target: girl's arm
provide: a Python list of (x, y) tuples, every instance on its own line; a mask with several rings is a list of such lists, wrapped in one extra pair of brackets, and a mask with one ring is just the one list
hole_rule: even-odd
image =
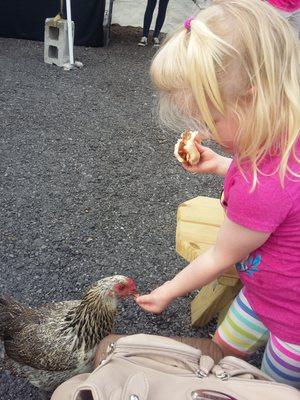
[(223, 272), (247, 256), (251, 252), (260, 247), (269, 237), (270, 233), (257, 232), (243, 227), (225, 218), (225, 222), (220, 229), (216, 244), (203, 254), (199, 256), (172, 279), (156, 289), (148, 295), (140, 296), (136, 299), (137, 303), (145, 310), (155, 313), (159, 313), (163, 311), (171, 301), (178, 297), (186, 294), (207, 284), (215, 279)]

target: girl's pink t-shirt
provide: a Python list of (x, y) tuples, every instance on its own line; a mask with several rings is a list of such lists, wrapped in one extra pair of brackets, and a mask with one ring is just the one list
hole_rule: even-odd
[[(236, 265), (238, 271), (245, 288), (245, 294), (251, 306), (264, 324), (276, 337), (290, 343), (300, 345), (300, 178), (286, 177), (284, 189), (281, 185), (278, 173), (269, 176), (258, 174), (259, 182), (253, 192), (251, 192), (252, 182), (250, 168), (244, 165), (245, 178), (238, 168), (237, 163), (233, 160), (225, 178), (223, 207), (225, 207), (227, 217), (235, 223), (255, 231), (272, 233), (265, 243)], [(271, 173), (278, 165), (279, 157), (266, 157), (259, 167), (265, 173)], [(300, 168), (293, 157), (290, 157), (289, 165), (295, 172), (300, 173)], [(300, 155), (300, 140), (297, 146), (297, 154)]]
[(292, 12), (298, 10), (300, 7), (300, 0), (268, 0), (269, 3), (273, 6), (281, 10), (288, 12)]

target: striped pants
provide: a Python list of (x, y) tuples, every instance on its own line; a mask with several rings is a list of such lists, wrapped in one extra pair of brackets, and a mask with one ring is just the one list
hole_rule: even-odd
[(245, 358), (253, 353), (260, 347), (266, 344), (266, 348), (264, 354), (261, 369), (275, 380), (295, 387), (300, 389), (300, 345), (296, 345), (285, 342), (276, 337), (270, 332), (267, 329), (260, 320), (249, 304), (242, 290), (236, 298), (230, 308), (224, 320), (217, 330), (213, 340), (239, 357)]

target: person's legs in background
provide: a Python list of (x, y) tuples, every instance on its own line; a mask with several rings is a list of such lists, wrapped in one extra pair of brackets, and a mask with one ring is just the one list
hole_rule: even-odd
[(143, 36), (140, 42), (139, 43), (140, 46), (146, 46), (148, 43), (148, 37), (151, 24), (153, 16), (153, 12), (154, 12), (156, 6), (157, 0), (148, 0), (144, 16), (143, 31)]
[(169, 0), (160, 0), (159, 2), (159, 6), (157, 18), (154, 32), (153, 36), (154, 46), (159, 46), (160, 42), (159, 41), (159, 35), (165, 20), (166, 12)]
[(271, 377), (278, 382), (285, 383), (300, 389), (300, 345), (296, 345), (287, 343), (277, 338), (271, 333), (267, 346), (265, 350), (261, 369), (267, 374)]

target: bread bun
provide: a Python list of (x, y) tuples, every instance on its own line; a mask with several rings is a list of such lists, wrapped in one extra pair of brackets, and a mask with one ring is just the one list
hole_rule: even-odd
[(182, 163), (186, 163), (192, 166), (197, 164), (200, 160), (200, 154), (195, 144), (195, 138), (199, 135), (197, 131), (191, 131), (187, 129), (181, 134), (181, 138), (177, 142), (174, 149), (174, 154), (178, 161)]

